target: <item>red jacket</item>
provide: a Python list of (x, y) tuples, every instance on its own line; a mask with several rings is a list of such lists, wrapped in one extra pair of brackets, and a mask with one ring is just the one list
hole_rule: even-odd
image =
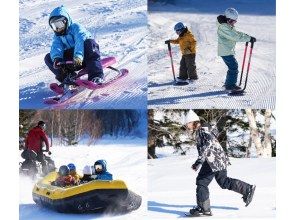
[(45, 142), (46, 146), (46, 149), (49, 150), (49, 142), (47, 137), (44, 131), (39, 127), (37, 126), (35, 127), (29, 131), (29, 132), (26, 139), (26, 147), (31, 150), (35, 151), (37, 153), (41, 151), (42, 151), (42, 142)]

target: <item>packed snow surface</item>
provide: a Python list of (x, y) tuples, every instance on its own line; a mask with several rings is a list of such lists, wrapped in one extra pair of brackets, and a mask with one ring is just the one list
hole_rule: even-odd
[[(61, 1), (51, 0), (20, 0), (19, 7), (20, 11), (19, 26), (19, 49), (20, 55), (19, 92), (20, 108), (24, 109), (45, 108), (49, 108), (53, 107), (43, 103), (44, 99), (56, 96), (49, 88), (49, 84), (56, 81), (54, 75), (47, 67), (44, 62), (45, 55), (49, 53), (53, 37), (53, 33), (48, 24), (49, 13), (56, 7), (62, 5), (66, 6), (73, 21), (81, 24), (92, 33), (92, 35), (100, 47), (101, 54), (101, 58), (109, 56), (115, 56), (118, 62), (112, 66), (119, 68), (126, 68), (130, 71), (127, 76), (117, 81), (110, 85), (93, 92), (86, 90), (80, 95), (78, 95), (57, 108), (76, 108), (95, 109), (118, 108), (145, 108), (147, 103), (147, 85), (146, 62), (147, 64), (145, 39), (147, 34), (147, 9), (145, 0), (122, 0), (118, 1), (114, 0), (108, 1), (96, 0), (92, 1), (86, 0), (78, 0), (74, 1), (68, 0)], [(105, 70), (106, 74), (110, 70)]]
[[(158, 107), (171, 108), (251, 108), (263, 109), (268, 108), (274, 109), (276, 88), (275, 83), (276, 75), (275, 70), (276, 66), (275, 62), (276, 44), (275, 0), (234, 0), (230, 1), (220, 0), (176, 0), (172, 1), (150, 1), (148, 8), (149, 12), (148, 17), (149, 30), (148, 41), (148, 105), (152, 108)], [(237, 30), (244, 32), (255, 37), (257, 41), (254, 46), (246, 92), (244, 96), (228, 96), (223, 87), (226, 74), (227, 68), (221, 58), (217, 56), (217, 30), (216, 19), (218, 15), (223, 14), (227, 7), (233, 7), (237, 9), (239, 13), (238, 21), (235, 26)], [(186, 86), (173, 86), (173, 78), (170, 58), (168, 54), (167, 45), (163, 42), (168, 39), (175, 39), (177, 36), (173, 29), (175, 24), (180, 21), (184, 23), (192, 32), (197, 40), (196, 59), (196, 63), (199, 80)], [(181, 57), (181, 53), (177, 45), (172, 45), (172, 53), (175, 70), (177, 77)], [(239, 71), (241, 71), (242, 61), (245, 47), (245, 43), (237, 43), (236, 50), (236, 58), (239, 64)], [(249, 55), (249, 48), (247, 54), (247, 59)], [(247, 68), (245, 64), (245, 73)]]
[(19, 185), (20, 189), (19, 202), (19, 212), (20, 220), (37, 220), (41, 219), (46, 220), (83, 219), (113, 219), (117, 220), (128, 219), (145, 219), (146, 215), (147, 205), (146, 190), (147, 192), (146, 141), (143, 139), (136, 139), (122, 140), (105, 140), (97, 142), (95, 146), (85, 146), (81, 145), (73, 147), (69, 147), (53, 146), (51, 149), (52, 153), (51, 158), (55, 161), (56, 167), (66, 164), (71, 163), (75, 164), (79, 173), (82, 173), (82, 170), (85, 165), (92, 165), (96, 160), (101, 159), (107, 160), (108, 171), (113, 174), (114, 179), (124, 180), (128, 187), (128, 188), (142, 197), (142, 204), (139, 209), (128, 214), (119, 216), (109, 216), (97, 214), (65, 214), (56, 212), (36, 205), (32, 198), (32, 192), (34, 181), (20, 175), (20, 180)]
[[(197, 173), (190, 168), (197, 158), (197, 154), (195, 149), (189, 151), (187, 155), (183, 156), (175, 155), (171, 154), (172, 150), (166, 147), (161, 149), (156, 148), (159, 159), (148, 160), (148, 215), (150, 219), (176, 219), (184, 217), (184, 213), (187, 213), (192, 207), (196, 205), (196, 185), (195, 185)], [(238, 159), (230, 158), (232, 165), (228, 167), (228, 176), (242, 180), (251, 184), (256, 184), (256, 189), (254, 199), (248, 207), (245, 207), (240, 195), (232, 191), (221, 189), (218, 185), (214, 179), (209, 186), (211, 205), (213, 216), (208, 218), (222, 219), (235, 218), (275, 218), (276, 212), (276, 185), (275, 181), (276, 171), (276, 162), (275, 158), (254, 158)]]

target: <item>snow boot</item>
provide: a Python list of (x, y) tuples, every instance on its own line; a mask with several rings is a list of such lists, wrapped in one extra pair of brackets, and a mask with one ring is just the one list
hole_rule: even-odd
[(193, 216), (199, 216), (203, 215), (212, 216), (212, 213), (210, 207), (210, 201), (208, 198), (207, 200), (203, 202), (197, 201), (198, 205), (194, 207), (189, 211), (192, 217)]
[(251, 185), (246, 195), (245, 194), (242, 198), (245, 204), (245, 207), (247, 207), (251, 202), (253, 198), (256, 187), (255, 185)]

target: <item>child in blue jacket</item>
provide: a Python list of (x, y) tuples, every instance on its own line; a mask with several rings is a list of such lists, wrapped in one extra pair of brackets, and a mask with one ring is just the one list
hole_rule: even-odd
[(113, 178), (112, 174), (107, 171), (107, 169), (106, 165), (107, 165), (105, 160), (97, 160), (94, 164), (94, 168), (97, 181), (98, 180), (113, 180)]
[(63, 69), (61, 65), (58, 64), (63, 61), (74, 61), (73, 69), (77, 71), (85, 68), (88, 74), (88, 80), (92, 81), (98, 84), (102, 83), (104, 78), (103, 69), (100, 60), (100, 55), (99, 46), (91, 36), (91, 35), (84, 27), (77, 23), (73, 22), (65, 7), (61, 6), (54, 9), (51, 13), (49, 19), (49, 24), (54, 32), (53, 42), (51, 47), (51, 51), (45, 57), (45, 62), (48, 67), (55, 75), (57, 80), (62, 83), (67, 76), (65, 76)]

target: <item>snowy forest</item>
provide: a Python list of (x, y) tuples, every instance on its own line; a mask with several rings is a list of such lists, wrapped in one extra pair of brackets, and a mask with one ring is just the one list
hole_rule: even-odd
[[(243, 157), (276, 157), (275, 117), (274, 112), (269, 109), (264, 110), (246, 109), (241, 110), (237, 109), (233, 110), (225, 109), (218, 110), (216, 109), (197, 109), (199, 110), (194, 110), (200, 118), (202, 126), (207, 127), (212, 134), (215, 135), (223, 148), (229, 156), (238, 158)], [(148, 158), (151, 159), (157, 158), (156, 149), (172, 146), (175, 154), (186, 155), (187, 152), (195, 147), (195, 142), (193, 136), (187, 132), (184, 126), (184, 119), (188, 110), (148, 110)]]
[(135, 137), (142, 138), (146, 137), (146, 110), (20, 110), (19, 115), (19, 126), (20, 148), (27, 133), (30, 129), (37, 125), (38, 121), (43, 120), (46, 124), (46, 132), (49, 137), (54, 139), (56, 144), (69, 146), (72, 145), (77, 145), (82, 141), (87, 141), (84, 143), (89, 145), (93, 144), (103, 136), (107, 135), (113, 138), (130, 136)]

